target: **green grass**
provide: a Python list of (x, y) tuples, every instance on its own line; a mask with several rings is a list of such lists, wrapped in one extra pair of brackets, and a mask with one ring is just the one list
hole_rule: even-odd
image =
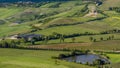
[(106, 55), (110, 57), (110, 61), (112, 62), (111, 66), (114, 68), (118, 68), (120, 65), (120, 60), (119, 56), (120, 58), (120, 54), (108, 54)]
[[(37, 33), (46, 35), (50, 35), (54, 32), (55, 32), (68, 35), (68, 34), (79, 33), (83, 33), (88, 32), (93, 33), (97, 33), (107, 30), (113, 29), (115, 27), (112, 27), (109, 25), (105, 23), (102, 23), (102, 21), (100, 22), (101, 21), (96, 21), (94, 22), (90, 22), (82, 24), (75, 25), (65, 26), (60, 26), (48, 28), (41, 30), (35, 33)], [(112, 24), (112, 23), (111, 22), (111, 24)]]
[(21, 12), (23, 9), (21, 8), (0, 8), (0, 19), (4, 19), (14, 15)]
[(0, 26), (0, 37), (5, 36), (12, 35), (13, 34), (24, 33), (30, 30), (30, 27), (29, 26), (24, 24), (20, 25), (12, 26), (8, 26), (11, 24), (7, 25), (2, 26), (4, 25)]
[(114, 63), (120, 63), (120, 54), (107, 54), (110, 58), (113, 64)]
[(60, 61), (59, 59), (59, 64), (55, 64), (55, 59), (51, 59), (52, 56), (57, 56), (62, 53), (66, 53), (65, 52), (59, 51), (48, 51), (36, 50), (38, 51), (34, 50), (27, 50), (11, 49), (0, 49), (0, 68), (80, 68), (78, 67), (85, 68), (94, 68), (92, 67), (91, 67), (84, 65), (73, 63), (68, 62), (64, 61)]
[[(72, 26), (65, 26), (55, 27), (49, 28), (42, 30), (38, 31), (40, 32), (35, 32), (37, 33), (46, 35), (50, 35), (54, 32), (55, 32), (68, 35), (70, 34), (77, 33), (83, 33), (88, 32), (95, 33), (99, 33), (99, 31), (87, 28), (81, 27), (79, 26), (81, 25), (74, 25)], [(73, 31), (74, 31), (74, 32), (73, 33)]]

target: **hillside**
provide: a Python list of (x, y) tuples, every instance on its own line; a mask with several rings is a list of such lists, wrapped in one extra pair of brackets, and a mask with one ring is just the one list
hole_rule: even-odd
[[(1, 1), (0, 2), (0, 59), (0, 68), (99, 68), (112, 68), (117, 68), (117, 66), (120, 66), (119, 54), (120, 52), (120, 0), (86, 0), (37, 0), (23, 0), (19, 1), (21, 0), (3, 0)], [(76, 56), (83, 55), (91, 55), (89, 54), (95, 55), (100, 57), (99, 59), (95, 59), (92, 63), (87, 62), (83, 64), (81, 62), (77, 62), (76, 57)], [(71, 62), (67, 62), (64, 58), (72, 58)], [(110, 63), (106, 62), (103, 63), (102, 58), (106, 59), (107, 62), (108, 59)]]

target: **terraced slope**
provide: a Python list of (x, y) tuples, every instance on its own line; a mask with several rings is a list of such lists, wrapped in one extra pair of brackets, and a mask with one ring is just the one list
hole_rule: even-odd
[[(14, 34), (22, 33), (26, 33), (36, 29), (36, 27), (44, 30), (39, 30), (36, 32), (35, 33), (43, 34), (48, 35), (48, 34), (52, 34), (52, 32), (59, 32), (65, 34), (83, 33), (87, 32), (98, 33), (100, 33), (99, 32), (116, 28), (120, 29), (119, 28), (120, 24), (119, 22), (120, 14), (113, 11), (105, 11), (102, 13), (98, 12), (96, 17), (88, 16), (89, 17), (84, 16), (88, 14), (94, 9), (88, 7), (93, 6), (95, 10), (100, 9), (93, 3), (89, 3), (91, 4), (85, 3), (80, 2), (82, 1), (69, 1), (67, 2), (54, 2), (48, 3), (44, 5), (44, 4), (40, 7), (36, 8), (32, 7), (17, 8), (13, 7), (5, 8), (0, 8), (0, 21), (1, 19), (0, 23), (3, 23), (1, 24), (0, 25), (0, 36), (6, 36)], [(107, 4), (108, 5), (107, 3), (109, 3), (108, 0), (106, 0), (101, 7)], [(119, 1), (120, 0), (116, 0), (115, 3), (117, 4)], [(105, 14), (109, 16), (109, 17), (106, 18)], [(112, 0), (109, 1), (112, 2)], [(94, 16), (94, 13), (93, 14)]]

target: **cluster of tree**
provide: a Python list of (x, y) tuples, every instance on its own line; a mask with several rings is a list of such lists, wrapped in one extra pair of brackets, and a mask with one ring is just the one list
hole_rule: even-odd
[(99, 68), (111, 68), (110, 63), (111, 62), (105, 62), (105, 61), (101, 59), (97, 59), (92, 63), (94, 64), (90, 64), (88, 63), (87, 65), (97, 66), (95, 67)]
[(120, 13), (120, 7), (109, 7), (110, 12), (111, 11), (115, 11), (119, 13)]
[[(65, 35), (65, 34), (60, 34), (60, 33), (53, 32), (53, 34), (48, 36), (43, 35), (41, 37), (39, 37), (34, 34), (34, 35), (30, 35), (33, 36), (33, 37), (30, 37), (30, 38), (28, 37), (28, 38), (22, 38), (22, 39), (24, 42), (19, 42), (19, 43), (25, 43), (26, 44), (26, 43), (31, 43), (32, 45), (35, 45), (37, 41), (38, 42), (38, 41), (43, 41), (44, 44), (47, 44), (49, 42), (49, 40), (55, 40), (55, 39), (59, 39), (60, 40), (60, 43), (64, 43), (66, 38), (71, 38), (71, 41), (74, 43), (76, 41), (76, 38), (75, 37), (77, 37), (77, 36), (85, 36), (85, 35), (100, 35), (100, 34), (107, 34), (112, 32), (113, 33), (113, 32), (119, 32), (120, 30), (116, 30), (115, 28), (114, 30), (110, 30), (109, 32), (104, 32), (99, 34), (99, 33), (90, 33), (90, 32), (85, 32), (85, 33), (74, 33), (75, 34)], [(104, 41), (104, 40), (114, 40), (114, 35), (110, 36), (108, 38), (100, 37), (99, 40)], [(92, 41), (92, 42), (97, 42), (97, 39), (93, 37), (91, 37), (89, 38), (91, 42)], [(36, 27), (35, 27), (36, 28)], [(26, 36), (27, 37), (27, 36)], [(35, 36), (35, 37), (34, 37)]]
[(0, 42), (0, 48), (16, 48), (18, 44), (19, 46), (20, 42), (20, 41), (8, 40), (3, 40), (1, 41)]
[(120, 33), (120, 30), (118, 29), (111, 29), (113, 30), (109, 30), (101, 32), (100, 34), (109, 34), (116, 33)]
[[(100, 37), (99, 39), (100, 41), (109, 40), (114, 40), (114, 35), (110, 36), (108, 38)], [(97, 39), (93, 37), (88, 38), (91, 40), (89, 41), (96, 42), (97, 42)]]
[[(47, 36), (43, 35), (40, 37), (37, 36), (37, 39), (36, 37), (28, 38), (22, 38), (25, 42), (22, 43), (31, 43), (33, 46), (36, 42), (41, 41), (43, 41), (45, 45), (46, 44), (50, 41), (48, 40), (54, 40), (59, 39), (60, 41), (60, 43), (64, 43), (66, 38), (71, 38), (71, 42), (75, 43), (74, 42), (76, 41), (76, 38), (75, 37), (79, 36), (92, 35), (97, 35), (104, 34), (108, 34), (108, 32), (103, 32), (99, 34), (100, 33), (92, 33), (88, 32), (82, 33), (76, 33), (68, 35), (58, 33), (54, 32), (52, 33), (54, 34)], [(110, 36), (109, 37), (105, 39), (104, 37), (100, 37), (99, 41), (100, 39), (101, 41), (108, 40), (114, 40), (114, 35)], [(93, 37), (88, 38), (91, 40), (89, 41), (96, 42), (97, 40), (97, 39)], [(112, 32), (112, 33), (115, 32), (120, 32), (117, 30), (110, 30), (109, 33)], [(36, 27), (35, 26), (35, 28), (36, 28)], [(32, 36), (33, 36), (33, 35), (32, 34)]]
[[(97, 33), (99, 34), (95, 33), (91, 33), (87, 32), (83, 33), (76, 33), (69, 35), (62, 34), (54, 32), (53, 33), (53, 34), (48, 36), (42, 35), (44, 36), (40, 37), (40, 39), (35, 40), (37, 39), (33, 38), (29, 41), (27, 42), (32, 42), (30, 43), (35, 44), (35, 42), (39, 41), (43, 41), (46, 45), (49, 41), (50, 40), (60, 39), (60, 43), (64, 43), (66, 38), (71, 38), (71, 40), (73, 43), (77, 40), (76, 39), (75, 37), (80, 36), (90, 35), (94, 35), (107, 34), (105, 33), (99, 33), (101, 34)], [(104, 39), (102, 36), (99, 40), (103, 41), (104, 40), (113, 40), (114, 39), (114, 35), (110, 36), (109, 37), (105, 39)], [(93, 42), (96, 42), (97, 40), (96, 38), (92, 37), (88, 38)], [(113, 32), (117, 32), (119, 31), (113, 30), (111, 31)]]
[(62, 54), (58, 54), (60, 55), (56, 58), (61, 59), (73, 56), (82, 55), (87, 54), (91, 51), (89, 50), (75, 50), (77, 49), (73, 50), (72, 49), (71, 53)]
[(71, 38), (71, 41), (74, 43), (76, 39), (75, 37), (79, 36), (88, 35), (97, 35), (92, 33), (86, 32), (82, 34), (83, 33), (75, 33), (70, 35), (66, 35), (54, 32), (52, 33), (54, 34), (47, 36), (43, 36), (41, 41), (45, 41), (46, 44), (49, 40), (51, 40), (60, 39), (60, 43), (63, 43), (64, 42), (66, 38)]

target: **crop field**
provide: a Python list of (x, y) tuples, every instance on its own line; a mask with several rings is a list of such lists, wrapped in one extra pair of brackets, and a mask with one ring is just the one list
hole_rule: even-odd
[(43, 45), (29, 46), (30, 47), (38, 48), (49, 49), (64, 49), (62, 48), (71, 49), (77, 49), (82, 50), (80, 49), (85, 50), (120, 50), (120, 45), (119, 40), (115, 41), (117, 40), (114, 40), (110, 41), (105, 41), (93, 43), (70, 43), (56, 44)]

